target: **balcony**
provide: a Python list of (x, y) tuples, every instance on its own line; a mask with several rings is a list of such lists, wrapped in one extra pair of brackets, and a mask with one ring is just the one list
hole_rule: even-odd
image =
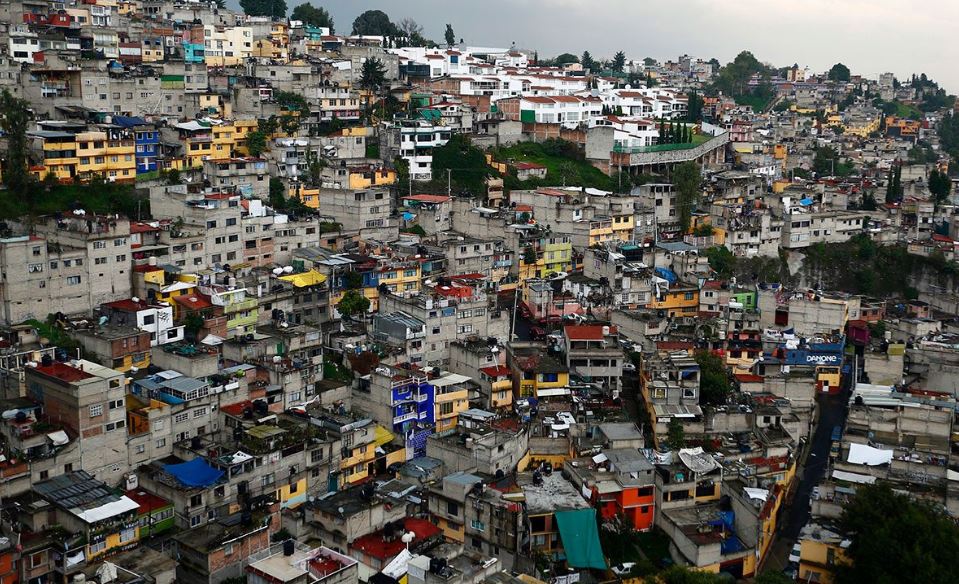
[(401, 424), (408, 421), (417, 419), (419, 414), (415, 411), (411, 411), (404, 414), (393, 418), (393, 425)]

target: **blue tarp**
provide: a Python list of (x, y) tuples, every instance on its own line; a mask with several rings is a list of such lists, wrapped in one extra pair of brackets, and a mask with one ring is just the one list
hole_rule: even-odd
[(146, 120), (142, 117), (120, 116), (113, 116), (112, 119), (113, 124), (121, 127), (128, 128), (145, 125), (147, 124)]
[(590, 568), (604, 571), (607, 567), (599, 538), (595, 509), (589, 508), (566, 511), (558, 511), (554, 514), (557, 521), (563, 546), (567, 559), (568, 566), (572, 568)]
[(656, 267), (655, 270), (656, 275), (666, 280), (671, 284), (677, 283), (678, 279), (675, 273), (671, 270), (667, 268), (661, 267)]
[(211, 466), (203, 458), (197, 458), (187, 462), (178, 464), (168, 464), (164, 466), (164, 470), (175, 477), (181, 484), (187, 487), (206, 487), (215, 483), (224, 475), (224, 472)]
[(804, 198), (799, 201), (799, 204), (803, 206), (808, 206), (813, 204), (814, 202), (812, 199), (808, 198)]

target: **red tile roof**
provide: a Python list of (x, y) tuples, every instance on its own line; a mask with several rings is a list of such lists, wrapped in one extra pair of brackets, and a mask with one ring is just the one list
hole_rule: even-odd
[(209, 299), (203, 296), (190, 294), (192, 295), (182, 295), (174, 297), (174, 301), (183, 306), (189, 309), (200, 310), (213, 306)]
[[(393, 558), (406, 548), (406, 544), (397, 537), (392, 541), (384, 541), (383, 532), (381, 531), (357, 538), (350, 547), (360, 551), (368, 556), (385, 562)], [(416, 534), (412, 543), (417, 543), (441, 533), (441, 529), (428, 520), (407, 517), (404, 521), (404, 531)]]
[(231, 416), (238, 417), (242, 416), (244, 410), (248, 408), (252, 407), (252, 401), (248, 400), (245, 400), (237, 403), (221, 406), (220, 410)]
[(449, 196), (440, 195), (424, 194), (418, 194), (404, 197), (403, 196), (403, 200), (408, 200), (422, 202), (437, 203), (441, 203), (446, 202), (450, 200)]
[(502, 364), (497, 366), (485, 367), (478, 369), (483, 373), (491, 377), (503, 377), (509, 375), (510, 369)]
[(159, 231), (159, 228), (153, 226), (146, 223), (138, 222), (132, 222), (130, 225), (130, 233), (139, 233)]
[(131, 298), (107, 303), (102, 305), (117, 310), (131, 312), (136, 312), (144, 309), (148, 307), (148, 304), (142, 300), (135, 302)]
[(136, 489), (126, 491), (125, 495), (132, 500), (140, 505), (138, 513), (142, 515), (147, 514), (151, 512), (172, 505), (169, 501), (161, 497), (145, 491)]
[[(566, 325), (564, 329), (565, 336), (571, 340), (601, 340), (604, 338), (603, 325)], [(617, 334), (617, 326), (608, 326), (610, 334)]]
[(763, 382), (763, 377), (758, 375), (752, 374), (735, 374), (735, 378), (741, 383), (759, 383)]
[(36, 371), (45, 375), (59, 379), (66, 382), (73, 382), (88, 379), (93, 377), (93, 375), (73, 366), (60, 362), (55, 362), (47, 366), (40, 366), (35, 368)]
[(657, 341), (656, 346), (658, 350), (664, 350), (668, 351), (679, 350), (688, 350), (694, 348), (694, 343), (687, 341)]

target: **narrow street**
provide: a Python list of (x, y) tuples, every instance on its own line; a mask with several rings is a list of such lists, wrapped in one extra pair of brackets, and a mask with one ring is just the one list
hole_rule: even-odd
[(801, 460), (797, 474), (799, 481), (791, 503), (782, 515), (779, 534), (766, 564), (766, 570), (779, 571), (787, 566), (789, 553), (804, 526), (811, 517), (810, 500), (812, 490), (823, 478), (828, 466), (833, 427), (844, 426), (848, 412), (848, 401), (852, 374), (844, 375), (841, 392), (836, 395), (818, 396), (818, 418), (805, 458)]

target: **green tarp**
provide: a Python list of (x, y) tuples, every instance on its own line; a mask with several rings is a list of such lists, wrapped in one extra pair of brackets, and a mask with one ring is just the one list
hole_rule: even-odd
[(556, 511), (555, 515), (567, 561), (568, 566), (574, 568), (590, 568), (604, 571), (607, 567), (599, 538), (595, 509), (580, 509), (569, 511)]

